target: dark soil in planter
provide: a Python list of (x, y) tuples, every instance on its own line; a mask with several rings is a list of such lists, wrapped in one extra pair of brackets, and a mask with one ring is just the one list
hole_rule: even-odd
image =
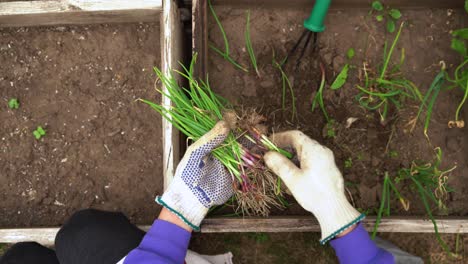
[[(447, 202), (449, 215), (466, 215), (468, 211), (466, 204), (467, 196), (468, 138), (467, 129), (449, 129), (446, 122), (453, 119), (456, 108), (462, 97), (461, 91), (442, 92), (437, 101), (429, 130), (431, 145), (424, 136), (420, 122), (413, 133), (409, 133), (407, 123), (416, 116), (418, 103), (408, 101), (399, 112), (394, 110), (390, 113), (391, 119), (387, 124), (382, 125), (377, 114), (361, 108), (356, 100), (359, 70), (365, 61), (371, 66), (382, 62), (384, 42), (387, 38), (390, 45), (395, 35), (386, 33), (385, 25), (368, 16), (369, 10), (333, 10), (329, 12), (326, 23), (327, 29), (319, 37), (319, 53), (315, 54), (308, 49), (298, 70), (285, 68), (292, 83), (296, 99), (298, 120), (291, 120), (291, 100), (287, 91), (287, 112), (282, 111), (281, 98), (281, 81), (279, 72), (272, 67), (272, 54), (274, 49), (277, 58), (284, 58), (303, 31), (302, 23), (308, 14), (308, 9), (251, 9), (251, 32), (253, 47), (256, 54), (260, 71), (260, 77), (253, 72), (245, 44), (246, 9), (223, 6), (214, 6), (226, 31), (233, 59), (252, 69), (247, 74), (234, 67), (211, 49), (209, 51), (209, 76), (212, 89), (236, 105), (256, 108), (268, 118), (271, 131), (299, 129), (334, 151), (337, 165), (343, 173), (349, 192), (356, 207), (364, 210), (369, 209), (372, 215), (379, 204), (384, 172), (395, 175), (399, 168), (409, 167), (413, 160), (431, 161), (434, 157), (432, 149), (439, 146), (443, 151), (443, 169), (457, 165), (448, 182), (456, 191), (450, 194)], [(412, 10), (402, 10), (403, 16), (399, 21), (406, 21), (394, 58), (398, 61), (402, 47), (406, 52), (406, 60), (402, 69), (404, 75), (418, 86), (424, 93), (440, 69), (439, 62), (444, 61), (449, 68), (458, 65), (461, 59), (450, 48), (450, 31), (467, 26), (467, 14), (462, 10), (416, 9)], [(325, 128), (326, 122), (319, 108), (311, 112), (311, 103), (320, 83), (320, 62), (325, 66), (327, 84), (324, 94), (324, 101), (330, 117), (336, 120), (336, 138), (326, 138)], [(329, 86), (346, 62), (346, 51), (350, 48), (356, 49), (356, 56), (349, 62), (357, 68), (352, 69), (347, 83), (340, 90), (332, 91)], [(397, 201), (393, 202), (394, 214), (424, 214), (424, 210), (414, 191), (403, 186), (402, 193), (412, 202), (410, 212), (405, 212)], [(209, 43), (223, 50), (224, 46), (221, 34), (210, 12), (208, 24)], [(290, 215), (307, 214), (296, 204), (285, 210), (272, 213)], [(346, 120), (351, 117), (359, 119), (349, 128), (345, 128)], [(347, 159), (352, 159), (352, 166), (345, 168), (344, 164)], [(461, 116), (466, 120), (468, 116), (466, 105)]]
[[(151, 67), (160, 65), (159, 24), (129, 24), (125, 25), (105, 25), (81, 27), (65, 27), (0, 29), (0, 124), (0, 227), (18, 227), (59, 225), (78, 209), (91, 207), (124, 212), (135, 222), (147, 224), (152, 222), (159, 209), (153, 201), (155, 195), (163, 189), (162, 166), (161, 117), (144, 105), (134, 101), (141, 97), (159, 100), (153, 91), (154, 79)], [(48, 133), (41, 139), (37, 141), (31, 132), (41, 125)], [(8, 103), (9, 98), (18, 98), (21, 104), (18, 110), (9, 110)]]

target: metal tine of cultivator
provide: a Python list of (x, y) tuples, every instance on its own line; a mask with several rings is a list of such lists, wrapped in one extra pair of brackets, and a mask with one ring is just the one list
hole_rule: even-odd
[(288, 54), (283, 63), (285, 66), (289, 59), (290, 58), (294, 57), (294, 55), (305, 38), (305, 41), (298, 57), (296, 60), (295, 67), (294, 69), (297, 69), (300, 64), (303, 57), (310, 44), (310, 40), (311, 40), (313, 35), (312, 50), (314, 53), (317, 49), (317, 42), (318, 36), (317, 32), (313, 32), (306, 29), (302, 34), (298, 40)]

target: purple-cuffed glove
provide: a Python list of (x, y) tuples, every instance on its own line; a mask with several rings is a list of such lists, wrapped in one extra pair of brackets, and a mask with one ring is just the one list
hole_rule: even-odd
[(224, 204), (233, 194), (232, 177), (224, 166), (210, 153), (225, 140), (230, 131), (228, 124), (222, 120), (216, 124), (214, 128), (190, 146), (178, 166), (173, 180), (162, 196), (156, 197), (156, 202), (167, 208), (183, 220), (189, 226), (198, 232), (199, 226), (211, 206)]

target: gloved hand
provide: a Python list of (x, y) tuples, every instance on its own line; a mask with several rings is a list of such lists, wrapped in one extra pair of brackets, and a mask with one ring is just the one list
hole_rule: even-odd
[(201, 222), (207, 214), (208, 210), (211, 206), (223, 204), (233, 195), (232, 177), (219, 160), (213, 157), (211, 151), (223, 142), (227, 136), (230, 130), (226, 122), (221, 121), (216, 124), (214, 128), (190, 146), (177, 167), (175, 175), (173, 180), (163, 195), (156, 198), (156, 202), (167, 208), (174, 213), (193, 229), (198, 231)]
[(344, 184), (343, 178), (335, 163), (333, 154), (331, 150), (321, 145), (316, 141), (311, 139), (299, 131), (289, 131), (281, 133), (275, 134), (270, 138), (279, 148), (292, 147), (296, 150), (300, 165), (300, 169), (285, 157), (277, 152), (268, 152), (264, 157), (267, 166), (282, 179), (300, 205), (305, 209), (313, 213), (318, 220), (321, 228), (322, 237), (320, 242), (323, 244), (338, 235), (349, 227), (363, 219), (365, 215), (359, 213), (348, 201), (345, 195)]

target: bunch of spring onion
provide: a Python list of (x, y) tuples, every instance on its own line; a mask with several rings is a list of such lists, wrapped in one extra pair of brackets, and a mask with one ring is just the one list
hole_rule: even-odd
[[(264, 152), (270, 150), (278, 151), (289, 157), (289, 153), (276, 147), (267, 137), (253, 126), (245, 129), (238, 127), (231, 131), (224, 143), (211, 152), (227, 169), (233, 177), (239, 207), (244, 214), (267, 215), (271, 204), (280, 207), (271, 194), (279, 195), (280, 193), (277, 180), (273, 179), (272, 173), (265, 167), (262, 161), (262, 155), (251, 151), (253, 145), (256, 149)], [(139, 99), (150, 106), (168, 120), (180, 131), (190, 139), (196, 141), (215, 126), (217, 122), (225, 118), (226, 113), (234, 114), (232, 108), (225, 99), (215, 94), (211, 89), (208, 82), (196, 79), (193, 75), (193, 71), (197, 56), (194, 54), (189, 69), (182, 65), (183, 71), (175, 71), (189, 82), (188, 88), (182, 87), (173, 76), (166, 76), (159, 68), (154, 68), (157, 77), (166, 90), (157, 89), (159, 93), (169, 98), (173, 102), (171, 107), (166, 106), (143, 99)], [(235, 113), (235, 119), (239, 118)]]

